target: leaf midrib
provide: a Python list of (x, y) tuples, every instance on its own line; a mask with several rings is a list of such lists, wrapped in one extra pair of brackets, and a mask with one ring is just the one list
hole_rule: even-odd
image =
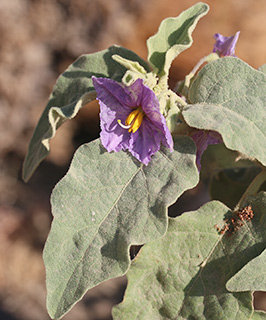
[[(78, 267), (78, 266), (84, 258), (89, 249), (91, 244), (97, 236), (99, 230), (102, 225), (106, 219), (112, 211), (115, 208), (123, 193), (130, 183), (141, 169), (143, 165), (141, 165), (132, 175), (128, 180), (117, 197), (116, 201), (114, 203), (108, 212), (99, 224), (93, 236), (91, 239), (90, 243), (86, 250), (84, 252), (80, 259), (78, 260), (73, 269), (73, 271), (69, 277), (69, 279), (66, 284), (61, 296), (59, 300), (58, 298), (59, 303), (58, 306), (60, 305), (63, 300), (62, 298), (67, 290), (68, 284), (71, 280), (72, 279), (74, 274)], [(74, 234), (76, 234), (89, 227), (87, 226), (85, 227), (80, 229), (75, 232)], [(58, 311), (59, 307), (55, 310)], [(64, 244), (66, 242), (65, 240)]]

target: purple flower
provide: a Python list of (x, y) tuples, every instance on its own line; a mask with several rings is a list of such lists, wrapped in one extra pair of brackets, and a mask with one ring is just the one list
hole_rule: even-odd
[(104, 78), (98, 78), (92, 77), (93, 82), (100, 105), (101, 142), (108, 152), (112, 151), (117, 152), (121, 150), (128, 150), (133, 156), (146, 165), (148, 164), (152, 156), (159, 150), (162, 142), (167, 147), (173, 150), (173, 142), (171, 134), (166, 124), (165, 117), (160, 113), (159, 102), (154, 92), (148, 87), (143, 84), (143, 80), (137, 79), (133, 84), (128, 87), (113, 80)]
[(197, 130), (191, 134), (191, 137), (195, 143), (197, 148), (196, 157), (196, 164), (200, 172), (201, 168), (201, 159), (203, 152), (207, 149), (208, 145), (213, 144), (218, 144), (223, 142), (223, 140), (221, 136), (218, 132), (213, 131)]
[(214, 38), (216, 39), (216, 43), (215, 41), (213, 52), (216, 52), (220, 57), (227, 56), (234, 56), (235, 48), (239, 35), (240, 32), (239, 31), (233, 36), (229, 37), (225, 37), (218, 33), (214, 35)]

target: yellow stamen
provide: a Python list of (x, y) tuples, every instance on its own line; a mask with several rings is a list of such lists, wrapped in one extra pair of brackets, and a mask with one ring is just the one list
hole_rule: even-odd
[(139, 111), (135, 118), (133, 123), (131, 127), (128, 131), (128, 132), (132, 132), (134, 133), (138, 130), (141, 125), (143, 118), (144, 115), (142, 111)]
[(132, 132), (134, 133), (138, 130), (141, 125), (144, 115), (143, 111), (142, 111), (141, 107), (139, 107), (131, 112), (126, 119), (125, 124), (125, 125), (122, 124), (120, 118), (118, 121), (119, 125), (125, 129), (128, 129), (128, 132)]
[(131, 125), (134, 120), (138, 115), (140, 111), (138, 107), (137, 109), (136, 109), (130, 113), (126, 119), (125, 124), (127, 125)]

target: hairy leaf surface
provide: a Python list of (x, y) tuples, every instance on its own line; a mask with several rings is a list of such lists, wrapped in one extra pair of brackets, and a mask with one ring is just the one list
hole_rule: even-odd
[(262, 65), (262, 66), (258, 68), (258, 70), (266, 74), (266, 64)]
[(119, 55), (125, 58), (139, 62), (148, 72), (149, 68), (147, 63), (131, 51), (119, 46), (113, 46), (105, 50), (91, 54), (85, 54), (81, 56), (72, 64), (68, 68), (58, 79), (54, 87), (46, 107), (40, 119), (34, 132), (24, 164), (23, 171), (23, 179), (27, 182), (40, 163), (48, 154), (50, 149), (49, 144), (49, 140), (54, 137), (57, 129), (67, 120), (75, 117), (79, 110), (81, 108), (97, 97), (93, 87), (91, 78), (92, 76), (101, 77), (108, 77), (120, 82), (127, 69), (112, 59), (112, 55)]
[(266, 250), (264, 250), (262, 254), (252, 260), (246, 265), (234, 276), (228, 281), (226, 286), (228, 290), (233, 292), (246, 291), (266, 291), (266, 267), (265, 269), (266, 263)]
[(168, 75), (172, 61), (183, 51), (191, 46), (193, 41), (191, 35), (197, 24), (200, 18), (207, 14), (209, 8), (207, 4), (200, 2), (184, 11), (177, 17), (163, 20), (159, 28), (158, 32), (147, 40), (148, 54), (148, 60), (154, 68), (158, 68), (159, 75)]
[[(246, 291), (266, 291), (266, 271), (265, 267), (266, 263), (266, 249), (261, 254), (255, 257), (248, 263), (237, 273), (228, 281), (226, 286), (228, 290), (233, 292)], [(261, 224), (264, 222), (266, 209), (266, 196), (263, 198), (262, 193), (255, 197), (260, 200), (256, 202), (256, 206), (264, 213), (264, 216), (260, 217)], [(263, 234), (266, 239), (265, 230), (263, 231), (257, 230)], [(265, 239), (264, 240), (265, 249), (266, 248)]]
[(266, 313), (263, 311), (256, 311), (256, 313), (255, 311), (249, 319), (252, 320), (265, 320), (266, 318)]
[(199, 129), (212, 130), (219, 132), (222, 136), (225, 144), (229, 149), (239, 151), (249, 157), (254, 158), (266, 165), (266, 96), (266, 74), (256, 70), (237, 58), (231, 57), (225, 57), (208, 64), (201, 70), (192, 84), (189, 91), (189, 99), (192, 104), (185, 107), (183, 113), (184, 118), (188, 125)]
[(213, 320), (222, 319), (235, 320), (256, 319), (263, 318), (263, 313), (255, 313), (252, 306), (251, 292), (241, 293), (231, 293), (226, 288), (226, 282), (246, 264), (265, 249), (266, 237), (265, 231), (266, 223), (265, 209), (266, 201), (266, 193), (261, 193), (249, 200), (254, 212), (254, 218), (230, 236), (226, 233), (222, 235), (218, 233), (214, 226), (215, 221), (222, 228), (224, 218), (231, 215), (231, 210), (217, 200), (208, 203), (196, 211), (188, 212), (177, 218), (169, 220), (168, 231), (162, 239), (153, 241), (143, 246), (140, 252), (132, 264), (128, 273), (128, 286), (125, 296), (124, 301), (113, 310), (114, 319), (124, 320), (147, 319), (165, 320), (182, 319), (204, 319)]
[(149, 165), (145, 166), (139, 162), (128, 153), (124, 152), (114, 153), (107, 153), (98, 140), (82, 146), (77, 150), (68, 173), (56, 186), (52, 195), (52, 210), (54, 217), (51, 231), (44, 250), (44, 259), (46, 268), (48, 297), (47, 302), (48, 311), (52, 318), (60, 318), (83, 296), (88, 289), (110, 278), (120, 276), (126, 273), (130, 265), (129, 248), (131, 244), (142, 244), (154, 239), (162, 237), (167, 230), (167, 207), (173, 203), (184, 191), (193, 187), (198, 183), (198, 174), (195, 164), (195, 145), (189, 137), (181, 137), (176, 139), (173, 153), (164, 148), (155, 155)]

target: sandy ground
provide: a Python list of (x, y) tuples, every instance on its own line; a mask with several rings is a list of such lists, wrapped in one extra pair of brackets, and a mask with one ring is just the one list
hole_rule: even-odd
[[(21, 167), (31, 135), (46, 103), (54, 83), (59, 74), (82, 53), (89, 53), (104, 49), (113, 44), (118, 44), (134, 51), (145, 59), (147, 54), (145, 43), (146, 39), (155, 33), (161, 20), (169, 16), (175, 16), (198, 1), (191, 0), (183, 1), (163, 0), (97, 0), (0, 0), (0, 171), (0, 320), (49, 320), (45, 307), (45, 275), (41, 254), (48, 233), (52, 217), (50, 212), (49, 197), (52, 189), (58, 180), (65, 174), (74, 151), (79, 145), (97, 137), (99, 133), (97, 104), (89, 110), (82, 110), (76, 119), (62, 126), (53, 142), (51, 155), (42, 163), (28, 184), (23, 183), (21, 179)], [(198, 60), (212, 50), (214, 33), (218, 32), (228, 36), (241, 31), (236, 53), (242, 59), (257, 68), (266, 62), (266, 43), (265, 39), (266, 19), (266, 0), (219, 0), (207, 1), (211, 8), (210, 13), (202, 19), (194, 33), (194, 45), (186, 53), (182, 53), (173, 65), (171, 72), (171, 84), (184, 77)], [(109, 281), (88, 292), (84, 298), (64, 319), (75, 320), (103, 320), (112, 319), (110, 314), (112, 305), (121, 301), (126, 282), (125, 277)], [(256, 301), (258, 308), (265, 308), (265, 300), (259, 298), (264, 296), (258, 293)]]

